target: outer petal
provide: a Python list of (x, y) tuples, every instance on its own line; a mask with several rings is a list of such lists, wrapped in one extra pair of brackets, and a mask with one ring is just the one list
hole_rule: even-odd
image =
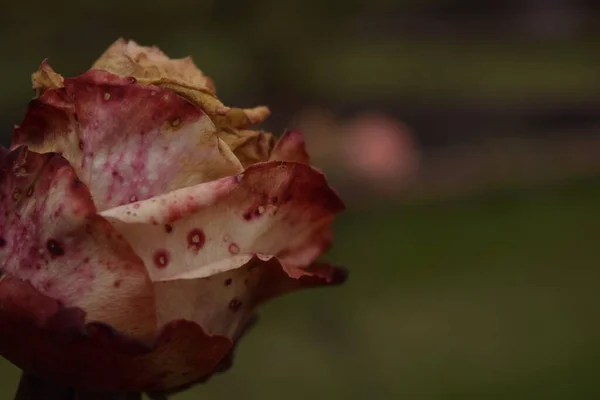
[(100, 210), (147, 198), (179, 188), (237, 173), (242, 168), (233, 154), (215, 134), (215, 127), (207, 116), (188, 102), (170, 91), (151, 86), (143, 86), (128, 78), (124, 78), (102, 71), (91, 71), (76, 78), (65, 79), (63, 88), (47, 90), (37, 99), (31, 102), (23, 124), (15, 129), (13, 146), (26, 144), (36, 152), (60, 152), (72, 163), (81, 179), (89, 186), (96, 205)]
[(257, 306), (274, 297), (303, 288), (342, 283), (345, 279), (345, 271), (326, 265), (314, 265), (308, 268), (299, 269), (292, 267), (284, 268), (275, 258), (265, 262), (255, 257), (243, 267), (201, 279), (175, 280), (155, 283), (159, 320), (164, 321), (181, 318), (197, 322), (209, 333), (224, 335), (234, 339), (239, 335), (254, 312)]
[[(39, 291), (69, 307), (80, 307), (86, 311), (90, 320), (108, 323), (126, 332), (138, 335), (153, 334), (156, 325), (153, 289), (143, 264), (130, 247), (108, 222), (97, 214), (88, 190), (65, 159), (55, 154), (38, 154), (20, 148), (4, 156), (0, 163), (0, 272), (28, 282)], [(0, 304), (0, 314), (4, 310)]]
[(0, 353), (12, 362), (29, 372), (69, 386), (101, 390), (153, 391), (177, 388), (207, 377), (228, 353), (232, 347), (232, 342), (223, 336), (208, 336), (196, 323), (185, 321), (173, 321), (165, 326), (155, 340), (145, 344), (123, 335), (102, 324), (84, 324), (85, 313), (79, 308), (64, 308), (59, 302), (36, 291), (29, 283), (10, 277), (0, 278)]
[(314, 238), (320, 239), (323, 230), (327, 229), (335, 214), (343, 209), (343, 203), (328, 185), (323, 175), (307, 165), (281, 162), (254, 164), (240, 176), (233, 176), (216, 181), (183, 189), (145, 201), (107, 210), (102, 213), (129, 241), (146, 264), (153, 281), (183, 278), (199, 278), (236, 268), (248, 262), (253, 255), (258, 254), (265, 259), (274, 256), (280, 256), (283, 263), (287, 262), (286, 253), (295, 260), (294, 249), (305, 246)]

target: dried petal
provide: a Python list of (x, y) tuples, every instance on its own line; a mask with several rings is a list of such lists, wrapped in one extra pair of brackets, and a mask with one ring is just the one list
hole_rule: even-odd
[(231, 108), (225, 116), (214, 116), (212, 118), (217, 128), (219, 137), (229, 146), (245, 168), (255, 163), (260, 162), (267, 161), (275, 144), (275, 139), (272, 134), (262, 131), (257, 131), (246, 129), (252, 125), (262, 123), (270, 114), (270, 110), (264, 106), (260, 106), (252, 109)]
[(261, 106), (248, 109), (234, 108), (230, 109), (226, 116), (214, 116), (212, 119), (217, 127), (218, 135), (230, 148), (245, 168), (258, 162), (267, 161), (275, 143), (275, 139), (271, 133), (260, 131), (255, 131), (246, 129), (252, 125), (259, 124), (268, 118), (271, 113), (268, 107)]
[[(188, 321), (174, 321), (166, 325), (152, 342), (145, 344), (121, 334), (102, 324), (84, 324), (85, 313), (79, 308), (66, 308), (59, 302), (36, 291), (29, 283), (10, 277), (6, 277), (0, 281), (0, 353), (9, 360), (30, 373), (50, 379), (60, 384), (87, 389), (108, 390), (149, 391), (174, 389), (208, 377), (232, 348), (232, 342), (223, 336), (208, 336), (196, 323)], [(118, 303), (119, 299), (111, 299), (112, 302)], [(141, 311), (133, 307), (134, 312)]]
[(64, 88), (45, 91), (40, 98), (31, 102), (23, 124), (15, 129), (13, 145), (26, 144), (33, 150), (39, 152), (60, 152), (72, 163), (81, 179), (89, 186), (96, 205), (100, 210), (148, 198), (176, 189), (237, 173), (241, 170), (241, 165), (229, 149), (215, 134), (215, 127), (207, 116), (188, 102), (170, 91), (151, 86), (143, 86), (128, 78), (122, 78), (103, 71), (94, 70), (75, 78), (64, 79)]
[(280, 255), (283, 262), (287, 262), (286, 254), (296, 259), (294, 252), (299, 247), (303, 248), (315, 238), (320, 241), (323, 230), (328, 228), (335, 214), (343, 209), (343, 204), (327, 184), (324, 176), (307, 165), (281, 162), (271, 162), (252, 165), (242, 176), (234, 176), (180, 190), (148, 200), (108, 210), (102, 213), (128, 240), (146, 264), (153, 281), (183, 278), (201, 278), (239, 267), (249, 261), (253, 255), (258, 254), (264, 259)]
[(64, 158), (52, 153), (42, 155), (20, 147), (4, 157), (0, 164), (0, 272), (28, 282), (40, 292), (58, 301), (68, 307), (80, 307), (86, 311), (90, 320), (108, 323), (125, 332), (140, 335), (153, 334), (155, 329), (155, 308), (152, 286), (143, 264), (130, 247), (108, 222), (98, 215), (87, 188), (77, 177), (73, 169)]
[(245, 130), (231, 130), (223, 129), (218, 132), (219, 137), (226, 143), (240, 161), (242, 165), (246, 168), (253, 164), (268, 160), (275, 143), (275, 138), (269, 133), (261, 131)]
[(56, 73), (48, 63), (47, 60), (44, 60), (39, 68), (36, 72), (32, 74), (32, 86), (35, 91), (37, 96), (41, 95), (45, 91), (49, 89), (55, 89), (63, 87), (64, 81), (63, 77), (59, 74)]
[(249, 109), (229, 108), (219, 101), (212, 81), (195, 65), (190, 57), (179, 59), (171, 59), (156, 47), (148, 47), (140, 46), (136, 42), (119, 39), (96, 61), (92, 68), (105, 70), (124, 77), (134, 77), (143, 85), (154, 85), (171, 90), (188, 99), (207, 114), (217, 127), (219, 137), (224, 140), (245, 167), (257, 162), (266, 161), (274, 145), (274, 140), (271, 134), (264, 132), (246, 130), (249, 126), (261, 123), (270, 115), (269, 108), (262, 106)]
[(270, 115), (270, 110), (265, 106), (260, 106), (250, 109), (231, 108), (225, 116), (219, 116), (215, 118), (215, 124), (222, 129), (228, 128), (245, 129), (252, 125), (258, 124), (264, 122)]
[(258, 306), (266, 301), (283, 294), (303, 288), (343, 283), (346, 275), (345, 271), (326, 265), (314, 265), (308, 268), (299, 269), (291, 267), (283, 268), (277, 260), (263, 261), (255, 257), (243, 267), (201, 279), (186, 279), (154, 283), (157, 298), (158, 316), (160, 321), (167, 321), (180, 318), (197, 322), (201, 326), (209, 333), (223, 335), (234, 338), (244, 329), (247, 322)]
[(105, 70), (124, 77), (135, 77), (140, 83), (154, 85), (172, 90), (178, 94), (187, 98), (211, 116), (216, 115), (225, 115), (229, 109), (217, 99), (212, 81), (197, 68), (190, 57), (179, 59), (171, 59), (156, 47), (149, 47), (139, 46), (136, 42), (119, 39), (105, 51), (103, 55), (94, 63), (93, 68)]

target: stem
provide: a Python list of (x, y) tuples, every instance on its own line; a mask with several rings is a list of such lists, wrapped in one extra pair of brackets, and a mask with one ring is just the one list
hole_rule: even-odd
[(52, 382), (23, 372), (15, 398), (15, 400), (142, 400), (142, 393), (106, 392), (97, 392), (78, 389), (61, 386)]

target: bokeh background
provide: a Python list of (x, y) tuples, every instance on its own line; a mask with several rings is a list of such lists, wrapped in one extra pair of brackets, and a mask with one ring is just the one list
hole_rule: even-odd
[[(600, 6), (596, 1), (542, 0), (373, 0), (365, 1), (273, 0), (237, 1), (151, 0), (86, 2), (74, 0), (35, 2), (9, 0), (0, 5), (0, 136), (7, 145), (14, 123), (19, 123), (32, 93), (28, 76), (46, 56), (57, 71), (70, 76), (83, 72), (107, 46), (120, 36), (159, 46), (172, 56), (190, 55), (215, 82), (225, 104), (240, 106), (269, 104), (274, 115), (264, 127), (278, 134), (289, 128), (303, 129), (316, 162), (347, 200), (348, 210), (336, 223), (336, 244), (327, 259), (350, 268), (351, 278), (344, 287), (294, 294), (263, 308), (259, 325), (243, 340), (233, 370), (174, 399), (397, 399), (599, 399), (600, 327), (599, 287), (600, 187)], [(0, 359), (0, 398), (11, 398), (17, 385), (19, 370)]]

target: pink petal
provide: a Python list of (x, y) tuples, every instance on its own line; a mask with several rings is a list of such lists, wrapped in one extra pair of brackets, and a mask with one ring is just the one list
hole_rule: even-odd
[(29, 283), (6, 276), (0, 284), (0, 353), (13, 363), (31, 373), (68, 386), (100, 390), (156, 391), (177, 388), (205, 378), (211, 374), (232, 348), (232, 342), (223, 336), (208, 336), (196, 323), (188, 321), (174, 321), (166, 325), (153, 340), (145, 344), (112, 330), (109, 326), (101, 324), (84, 324), (85, 312), (77, 308), (65, 308), (61, 303), (38, 292)]
[(32, 150), (43, 153), (52, 151), (60, 153), (70, 161), (79, 176), (89, 187), (97, 207), (101, 210), (145, 199), (183, 187), (241, 172), (241, 166), (231, 151), (216, 135), (216, 128), (206, 114), (172, 91), (149, 85), (140, 85), (132, 78), (125, 78), (100, 70), (92, 70), (76, 78), (65, 78), (63, 88), (48, 89), (37, 99), (31, 102), (23, 124), (15, 129), (13, 145), (27, 144)]
[(87, 311), (90, 320), (109, 323), (124, 331), (139, 335), (152, 334), (155, 329), (154, 298), (150, 281), (143, 265), (131, 248), (106, 220), (98, 215), (87, 188), (77, 177), (73, 169), (65, 159), (53, 153), (41, 154), (31, 152), (22, 147), (2, 156), (0, 163), (0, 272), (28, 282), (40, 292), (58, 301), (68, 307), (79, 307)]
[(103, 215), (125, 236), (136, 252), (144, 261), (153, 281), (183, 278), (199, 278), (236, 268), (248, 262), (253, 255), (258, 254), (264, 259), (274, 256), (281, 256), (281, 261), (287, 263), (286, 253), (293, 255), (295, 249), (306, 247), (315, 240), (321, 243), (323, 236), (322, 231), (328, 229), (334, 215), (343, 209), (343, 204), (336, 194), (328, 185), (323, 175), (307, 165), (281, 162), (269, 162), (254, 165), (248, 168), (243, 175), (224, 178), (220, 180), (183, 189), (148, 200), (104, 211)]
[(289, 161), (310, 164), (310, 159), (306, 149), (305, 140), (302, 134), (297, 131), (286, 131), (276, 144), (269, 159), (273, 161)]
[(233, 339), (239, 335), (258, 306), (266, 301), (283, 294), (303, 288), (342, 283), (345, 278), (345, 271), (326, 265), (316, 265), (301, 269), (290, 267), (284, 269), (277, 260), (263, 261), (256, 256), (245, 265), (239, 268), (200, 279), (182, 279), (155, 283), (159, 321), (169, 321), (173, 319), (184, 319), (196, 322), (211, 334), (225, 335)]

